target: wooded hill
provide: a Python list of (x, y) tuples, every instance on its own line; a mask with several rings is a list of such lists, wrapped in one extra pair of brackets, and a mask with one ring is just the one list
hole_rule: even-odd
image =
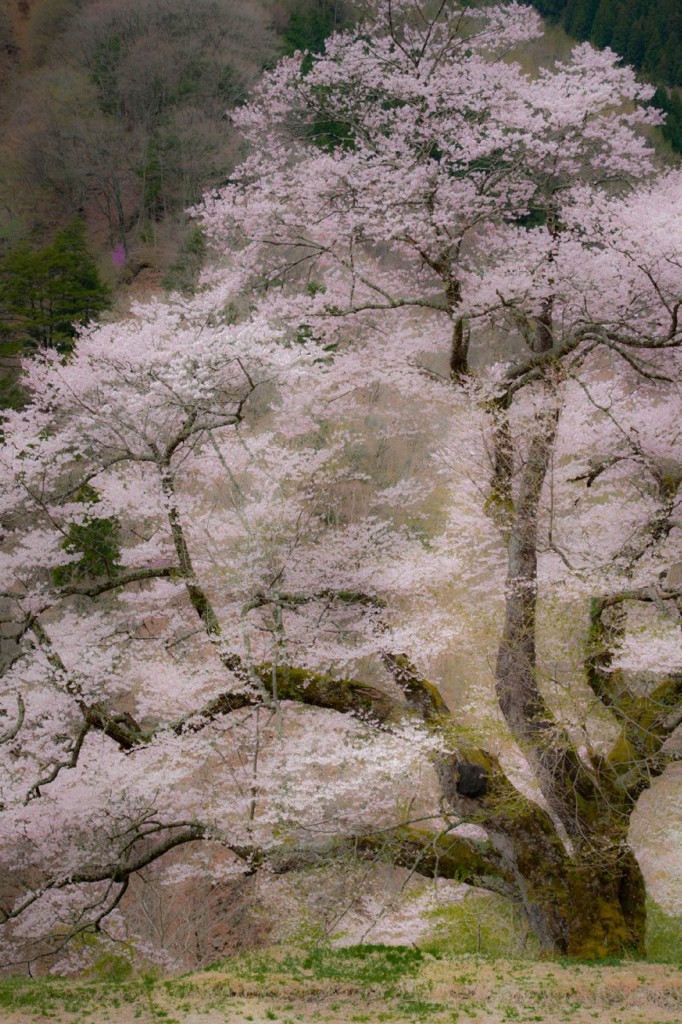
[[(240, 144), (225, 111), (242, 103), (261, 71), (287, 50), (320, 46), (341, 10), (323, 0), (256, 0), (245, 5), (233, 0), (64, 0), (13, 0), (0, 6), (0, 382), (0, 407), (22, 402), (16, 381), (18, 355), (74, 334), (73, 323), (83, 323), (106, 304), (110, 289), (125, 304), (131, 283), (138, 298), (160, 289), (191, 290), (205, 256), (201, 234), (183, 211), (199, 200), (204, 190), (221, 186), (240, 157)], [(79, 249), (58, 268), (54, 250), (65, 252), (60, 239), (77, 233)]]
[(642, 71), (648, 79), (660, 86), (653, 102), (667, 113), (667, 122), (662, 131), (677, 152), (682, 151), (682, 102), (678, 92), (663, 87), (682, 86), (682, 6), (678, 0), (529, 0), (547, 18), (562, 25), (568, 33), (582, 40), (588, 40), (600, 48), (609, 47), (622, 56), (626, 63)]
[(232, 0), (198, 0), (189, 5), (179, 0), (34, 0), (6, 5), (0, 15), (0, 83), (4, 96), (0, 117), (0, 255), (20, 240), (45, 245), (78, 214), (85, 216), (91, 242), (107, 256), (121, 246), (127, 271), (133, 274), (148, 260), (167, 269), (170, 287), (182, 286), (193, 261), (192, 243), (167, 228), (168, 217), (194, 204), (206, 188), (219, 186), (240, 157), (239, 145), (225, 112), (242, 102), (264, 66), (271, 64), (289, 47), (304, 45), (332, 28), (318, 12), (328, 5), (285, 0), (281, 4), (263, 0), (242, 4)]

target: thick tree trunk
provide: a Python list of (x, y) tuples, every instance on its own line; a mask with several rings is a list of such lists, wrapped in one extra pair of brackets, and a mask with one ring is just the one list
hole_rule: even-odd
[(590, 960), (631, 953), (643, 955), (646, 917), (644, 881), (638, 864), (632, 852), (618, 844), (615, 834), (611, 849), (598, 850), (591, 844), (568, 853), (550, 816), (535, 804), (528, 802), (524, 808), (497, 807), (485, 825), (492, 845), (500, 857), (508, 878), (513, 879), (515, 894), (544, 953)]
[[(644, 952), (645, 908), (643, 890), (637, 901), (633, 901), (629, 880), (583, 866), (574, 867), (569, 884), (564, 890), (562, 883), (557, 883), (557, 899), (544, 898), (529, 905), (524, 904), (524, 910), (545, 954), (566, 956), (587, 961), (627, 955), (642, 956)], [(622, 888), (627, 889), (627, 899), (624, 905)]]
[(549, 817), (538, 808), (534, 814), (520, 814), (518, 820), (502, 823), (499, 832), (491, 832), (492, 844), (501, 856), (509, 876), (514, 878), (517, 897), (543, 952), (548, 955), (560, 955), (589, 960), (627, 954), (644, 955), (646, 914), (644, 881), (638, 864), (632, 852), (626, 849), (607, 857), (591, 849), (577, 850), (572, 856), (567, 853)]
[(574, 847), (568, 854), (552, 821), (543, 811), (518, 823), (509, 815), (500, 815), (499, 830), (493, 841), (514, 877), (526, 915), (545, 953), (588, 959), (644, 953), (645, 893), (641, 872), (633, 854), (622, 846), (622, 807), (616, 807), (617, 795), (605, 790), (608, 779), (597, 780), (575, 750), (567, 732), (557, 723), (541, 692), (536, 673), (537, 557), (539, 504), (554, 442), (558, 416), (551, 409), (540, 418), (523, 467), (508, 538), (508, 570), (505, 620), (498, 655), (496, 678), (498, 701), (511, 732), (527, 758), (553, 814), (561, 820)]
[(555, 899), (548, 898), (533, 908), (533, 924), (544, 950), (580, 959), (593, 960), (614, 956), (620, 957), (627, 953), (639, 956), (644, 955), (646, 913), (644, 880), (634, 855), (627, 851), (617, 864), (607, 865), (592, 862), (589, 856), (582, 860), (574, 859), (565, 878), (555, 881)]
[(646, 897), (644, 881), (638, 864), (633, 854), (628, 851), (616, 867), (604, 869), (592, 869), (589, 864), (577, 866), (573, 873), (569, 942), (567, 952), (570, 956), (592, 958), (611, 955), (621, 955), (626, 952), (642, 956), (645, 951)]

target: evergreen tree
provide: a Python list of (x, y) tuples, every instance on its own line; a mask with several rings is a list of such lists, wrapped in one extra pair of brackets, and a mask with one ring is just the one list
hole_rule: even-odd
[(558, 21), (563, 14), (569, 0), (533, 0), (533, 5), (544, 16), (553, 21)]
[(656, 92), (653, 98), (653, 104), (663, 111), (666, 115), (666, 120), (662, 128), (662, 133), (674, 149), (678, 152), (682, 152), (682, 99), (679, 93), (660, 87)]
[(8, 253), (0, 263), (0, 332), (42, 348), (54, 347), (67, 350), (71, 347), (77, 328), (97, 318), (99, 314), (110, 306), (110, 292), (100, 275), (88, 247), (84, 220), (77, 218), (55, 236), (53, 242), (35, 252), (24, 242)]
[(666, 36), (663, 46), (660, 61), (660, 78), (663, 82), (682, 84), (682, 28), (678, 37), (671, 35)]
[(601, 0), (593, 22), (590, 37), (591, 41), (598, 47), (603, 48), (611, 45), (612, 40), (615, 27), (618, 16), (618, 0)]
[(660, 26), (652, 19), (648, 19), (642, 28), (642, 69), (650, 76), (656, 77), (660, 72), (662, 64), (663, 44), (663, 39)]
[(630, 23), (627, 34), (627, 42), (621, 52), (627, 63), (635, 67), (642, 68), (644, 63), (647, 46), (647, 23), (643, 18)]
[(564, 22), (567, 31), (578, 38), (585, 39), (589, 37), (600, 0), (573, 0), (566, 8)]
[(622, 56), (625, 54), (630, 42), (630, 28), (636, 17), (636, 0), (618, 0), (618, 10), (614, 25), (613, 32), (610, 44), (611, 48)]

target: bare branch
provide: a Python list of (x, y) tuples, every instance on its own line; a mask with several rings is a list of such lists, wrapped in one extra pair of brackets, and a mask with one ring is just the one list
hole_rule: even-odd
[(85, 596), (93, 598), (131, 584), (155, 579), (172, 578), (183, 578), (183, 569), (179, 566), (164, 566), (166, 567), (132, 569), (126, 572), (120, 573), (112, 578), (90, 583), (71, 583), (59, 588), (59, 596)]

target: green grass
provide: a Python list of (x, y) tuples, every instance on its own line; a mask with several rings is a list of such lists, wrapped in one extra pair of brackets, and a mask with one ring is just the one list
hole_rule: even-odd
[(413, 947), (362, 944), (343, 948), (331, 948), (319, 945), (303, 947), (280, 958), (276, 958), (267, 953), (244, 954), (212, 965), (208, 970), (221, 971), (226, 968), (237, 977), (250, 981), (265, 982), (276, 974), (300, 981), (313, 980), (317, 981), (330, 980), (356, 984), (360, 987), (377, 986), (394, 987), (401, 978), (416, 976), (424, 957), (422, 951)]
[(423, 950), (438, 957), (445, 957), (472, 954), (493, 958), (511, 958), (536, 959), (540, 952), (537, 940), (529, 931), (526, 922), (519, 910), (501, 896), (472, 892), (456, 903), (439, 908), (429, 914), (433, 924), (431, 934), (419, 944)]
[(112, 971), (106, 969), (112, 965), (99, 965), (91, 971), (91, 977), (83, 976), (79, 978), (28, 978), (24, 977), (0, 978), (0, 1009), (15, 1012), (26, 1011), (48, 1017), (64, 1013), (90, 1015), (98, 1021), (104, 1008), (112, 1010), (115, 1020), (115, 1012), (123, 1004), (142, 1004), (148, 1012), (151, 1006), (154, 1015), (164, 1019), (169, 1024), (167, 1012), (153, 1005), (153, 991), (157, 983), (153, 975), (144, 975), (133, 978), (118, 968)]
[(45, 1016), (58, 1010), (70, 1013), (82, 1013), (89, 1010), (94, 1011), (102, 1002), (101, 988), (94, 984), (82, 984), (69, 979), (40, 978), (36, 979), (22, 978), (0, 978), (0, 1008), (13, 1011), (30, 1010)]
[[(496, 913), (503, 904), (482, 899), (467, 908), (466, 902), (445, 908), (433, 916), (435, 934), (424, 948), (364, 944), (336, 949), (317, 944), (242, 953), (213, 965), (205, 980), (193, 975), (165, 980), (152, 973), (133, 975), (129, 956), (102, 956), (88, 974), (76, 979), (0, 978), (0, 1021), (7, 1012), (23, 1013), (27, 1019), (66, 1019), (61, 1015), (73, 1015), (84, 1023), (116, 1022), (126, 1005), (136, 1019), (174, 1024), (194, 1007), (195, 1012), (226, 1011), (236, 997), (266, 1000), (260, 1019), (290, 1024), (308, 1000), (340, 999), (331, 1009), (346, 1008), (347, 1019), (362, 1024), (378, 1021), (455, 1021), (480, 1015), (487, 1006), (476, 986), (486, 977), (482, 992), (492, 984), (500, 997), (498, 1021), (542, 1021), (548, 991), (552, 993), (555, 975), (564, 987), (564, 1009), (572, 1021), (593, 978), (597, 981), (609, 967), (556, 961), (557, 974), (547, 976), (547, 964), (535, 963), (527, 943), (521, 956), (508, 952), (514, 921)], [(682, 919), (666, 914), (653, 903), (649, 908), (648, 945), (650, 962), (682, 966)], [(215, 972), (215, 986), (204, 984)], [(516, 999), (506, 987), (522, 991)], [(641, 983), (647, 970), (643, 963)]]
[(417, 996), (409, 996), (403, 997), (398, 1001), (398, 1006), (401, 1013), (412, 1018), (422, 1018), (430, 1016), (436, 1013), (443, 1013), (448, 1009), (444, 1004), (429, 1002)]
[(682, 916), (675, 916), (668, 914), (657, 904), (652, 900), (647, 900), (647, 908), (646, 959), (650, 962), (678, 964), (682, 966)]
[(303, 961), (303, 969), (310, 972), (312, 977), (355, 981), (367, 985), (393, 984), (403, 977), (412, 977), (416, 974), (423, 959), (422, 951), (411, 947), (375, 945), (358, 945), (349, 947), (334, 949), (316, 947), (309, 952)]

